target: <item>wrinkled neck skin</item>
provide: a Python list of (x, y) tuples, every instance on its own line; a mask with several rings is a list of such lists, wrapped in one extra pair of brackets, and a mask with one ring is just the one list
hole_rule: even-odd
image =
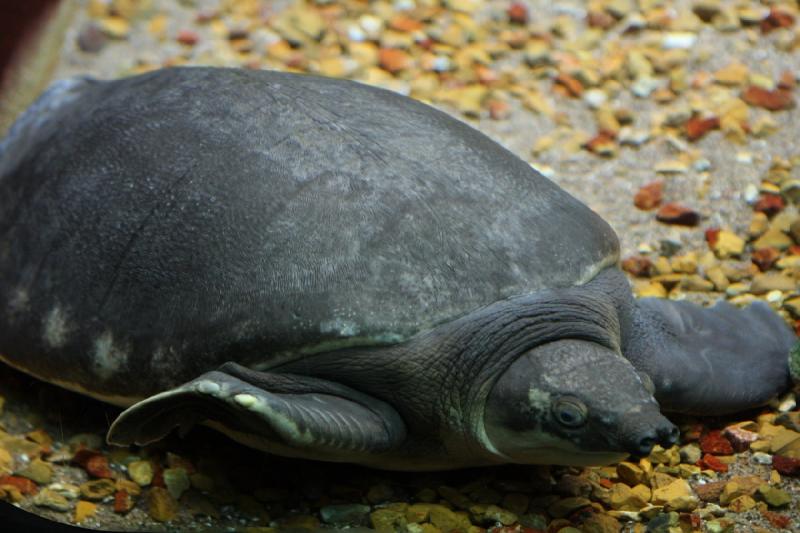
[(483, 421), (486, 401), (496, 381), (511, 364), (532, 348), (561, 339), (589, 340), (620, 354), (620, 331), (628, 322), (620, 322), (617, 310), (626, 306), (625, 299), (631, 299), (628, 281), (618, 269), (612, 268), (602, 272), (585, 286), (552, 289), (500, 301), (476, 310), (463, 317), (421, 333), (401, 345), (376, 349), (357, 349), (328, 353), (286, 364), (270, 370), (306, 374), (339, 382), (385, 401), (396, 408), (408, 426), (408, 443), (380, 462), (384, 468), (419, 470), (434, 470), (514, 462), (494, 447), (487, 436)]

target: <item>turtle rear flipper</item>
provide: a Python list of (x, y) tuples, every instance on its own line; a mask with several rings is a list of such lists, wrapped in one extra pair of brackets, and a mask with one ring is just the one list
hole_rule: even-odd
[(637, 369), (649, 375), (655, 386), (655, 396), (664, 411), (706, 415), (731, 413), (763, 405), (790, 387), (792, 379), (789, 358), (797, 339), (780, 317), (763, 302), (756, 302), (743, 310), (723, 301), (707, 309), (689, 302), (646, 298), (638, 300), (630, 335), (625, 344), (624, 353)]
[(196, 423), (205, 423), (250, 446), (287, 455), (356, 462), (359, 453), (370, 455), (389, 450), (405, 439), (405, 424), (393, 408), (381, 401), (339, 384), (306, 376), (257, 372), (233, 363), (227, 363), (215, 371), (209, 372), (179, 387), (156, 395), (134, 405), (122, 413), (111, 426), (107, 437), (108, 443), (122, 445), (136, 444), (144, 445), (162, 438), (177, 427), (183, 435)]

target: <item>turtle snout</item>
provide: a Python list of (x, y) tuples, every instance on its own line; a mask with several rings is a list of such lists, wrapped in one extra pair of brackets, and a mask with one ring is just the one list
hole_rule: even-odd
[(669, 422), (658, 429), (659, 445), (665, 448), (669, 448), (678, 443), (679, 435), (679, 429), (673, 424)]
[(677, 427), (659, 413), (648, 413), (629, 418), (623, 433), (623, 445), (627, 452), (635, 456), (641, 457), (649, 455), (655, 445), (658, 444), (665, 448), (673, 446), (678, 440), (679, 432)]

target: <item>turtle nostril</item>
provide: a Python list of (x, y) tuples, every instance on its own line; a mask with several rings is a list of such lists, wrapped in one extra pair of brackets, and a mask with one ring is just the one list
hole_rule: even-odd
[(669, 448), (678, 442), (679, 435), (679, 431), (677, 427), (671, 424), (659, 429), (660, 444), (665, 448)]
[(637, 448), (634, 452), (638, 455), (643, 457), (649, 455), (653, 448), (656, 442), (652, 436), (646, 436), (638, 442)]

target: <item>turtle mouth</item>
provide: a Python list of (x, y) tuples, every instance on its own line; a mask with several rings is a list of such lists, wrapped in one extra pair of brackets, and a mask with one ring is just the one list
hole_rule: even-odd
[(592, 449), (581, 448), (574, 442), (556, 435), (533, 431), (529, 431), (512, 435), (506, 435), (502, 441), (492, 443), (491, 449), (496, 456), (500, 457), (506, 462), (521, 464), (543, 464), (582, 467), (589, 466), (603, 466), (619, 462), (627, 458), (629, 453), (621, 449), (614, 449), (609, 446)]
[(624, 452), (604, 451), (590, 451), (553, 446), (545, 446), (543, 447), (531, 448), (525, 455), (525, 463), (536, 464), (548, 464), (566, 466), (584, 467), (591, 466), (604, 466), (620, 462), (627, 458), (630, 455)]
[(594, 452), (582, 450), (573, 450), (569, 451), (559, 448), (547, 446), (543, 448), (538, 448), (532, 452), (538, 460), (541, 460), (541, 464), (551, 464), (565, 466), (604, 466), (620, 462), (627, 458), (628, 454), (624, 452)]

